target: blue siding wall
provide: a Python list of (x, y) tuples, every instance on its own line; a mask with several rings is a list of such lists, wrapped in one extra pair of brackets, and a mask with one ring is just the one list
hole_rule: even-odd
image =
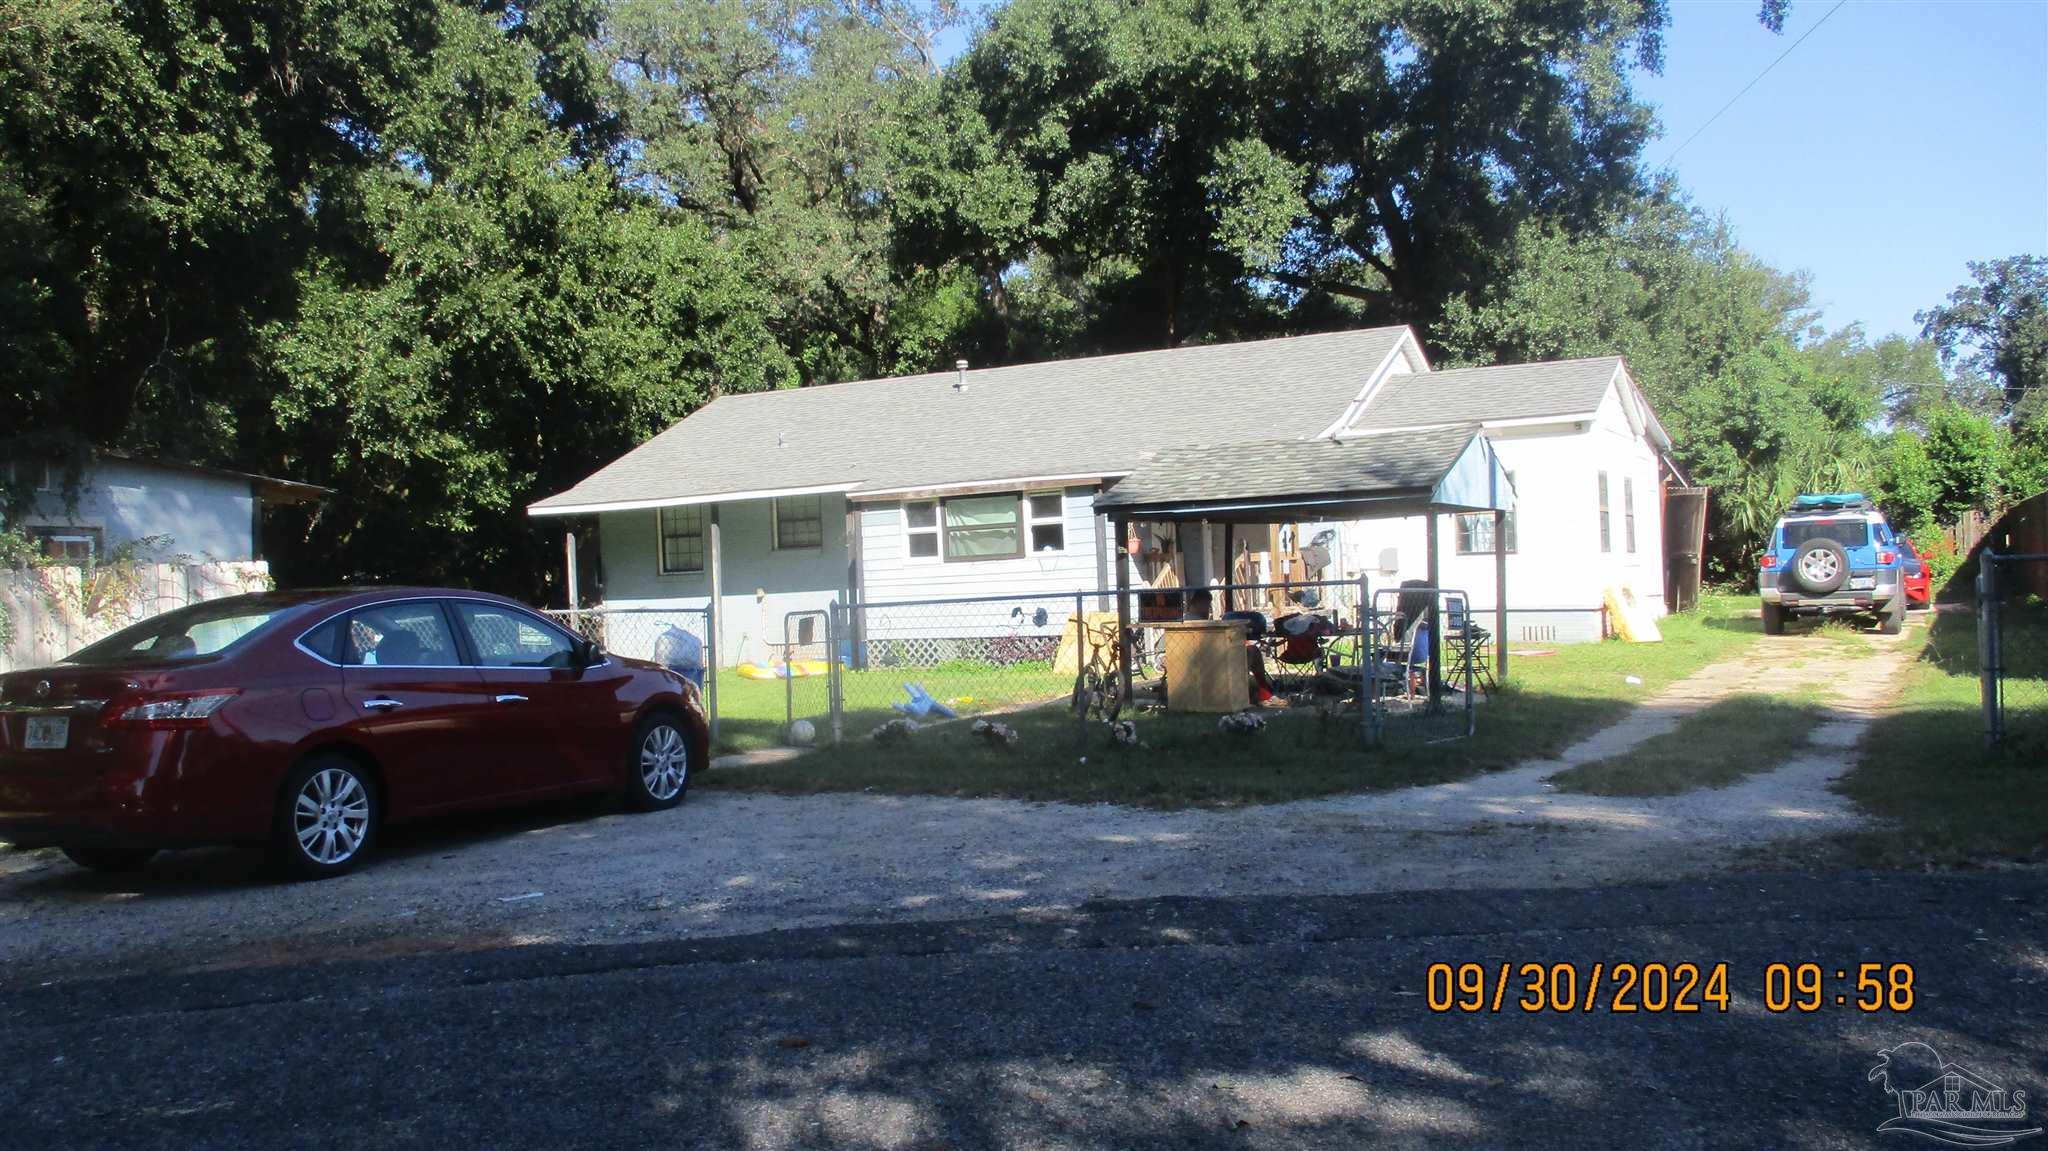
[[(817, 549), (777, 550), (772, 547), (772, 501), (760, 500), (716, 505), (723, 559), (722, 663), (765, 662), (773, 655), (768, 645), (782, 642), (787, 612), (821, 609), (846, 595), (848, 567), (845, 533), (845, 497), (829, 494), (820, 497), (823, 522), (823, 545)], [(704, 607), (710, 599), (710, 572), (669, 575), (659, 574), (657, 512), (651, 509), (602, 514), (598, 519), (604, 605), (617, 608)]]
[(151, 558), (190, 557), (197, 561), (246, 561), (254, 559), (254, 497), (247, 481), (127, 461), (106, 460), (95, 465), (82, 481), (75, 506), (67, 507), (63, 491), (37, 493), (20, 522), (25, 526), (78, 526), (99, 528), (108, 551), (133, 541), (151, 537), (169, 537), (169, 543), (151, 550)]

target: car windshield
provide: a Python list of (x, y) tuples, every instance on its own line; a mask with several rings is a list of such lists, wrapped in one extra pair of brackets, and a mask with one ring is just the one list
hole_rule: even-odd
[(1798, 548), (1815, 539), (1830, 539), (1846, 548), (1860, 547), (1869, 544), (1869, 523), (1863, 519), (1844, 518), (1836, 519), (1786, 521), (1782, 528), (1782, 547)]
[(106, 665), (133, 661), (174, 662), (198, 659), (221, 653), (262, 627), (288, 607), (278, 603), (252, 603), (245, 600), (197, 604), (140, 622), (69, 656), (67, 663)]

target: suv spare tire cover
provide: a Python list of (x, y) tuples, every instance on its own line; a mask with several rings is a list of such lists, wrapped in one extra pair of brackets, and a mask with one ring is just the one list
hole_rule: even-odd
[(1800, 587), (1808, 593), (1822, 595), (1834, 592), (1842, 586), (1848, 578), (1849, 564), (1845, 549), (1836, 541), (1826, 538), (1816, 538), (1802, 545), (1795, 556), (1792, 565), (1792, 575)]

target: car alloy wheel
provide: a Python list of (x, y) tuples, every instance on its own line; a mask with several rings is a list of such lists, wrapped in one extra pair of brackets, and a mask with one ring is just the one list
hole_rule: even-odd
[(688, 744), (682, 732), (672, 724), (663, 721), (649, 728), (643, 738), (640, 749), (639, 768), (647, 795), (656, 802), (665, 803), (679, 795), (688, 781)]
[(299, 790), (293, 804), (293, 832), (299, 848), (308, 860), (323, 867), (337, 867), (350, 861), (361, 850), (367, 838), (371, 817), (371, 801), (367, 790), (357, 775), (336, 765), (313, 772)]

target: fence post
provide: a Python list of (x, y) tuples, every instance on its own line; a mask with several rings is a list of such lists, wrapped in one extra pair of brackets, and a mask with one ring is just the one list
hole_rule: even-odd
[(1360, 698), (1362, 718), (1361, 734), (1362, 746), (1368, 751), (1376, 745), (1375, 717), (1379, 677), (1377, 639), (1378, 629), (1369, 587), (1369, 577), (1361, 573), (1359, 579), (1359, 621), (1361, 644), (1361, 673)]
[(706, 690), (710, 740), (713, 747), (717, 746), (719, 735), (719, 704), (718, 700), (719, 658), (717, 639), (717, 601), (714, 597), (705, 608)]
[(796, 678), (793, 673), (793, 660), (794, 645), (790, 627), (794, 613), (786, 613), (784, 621), (784, 641), (782, 653), (783, 680), (785, 684), (785, 724), (782, 730), (782, 742), (787, 745), (794, 720), (794, 686)]
[(834, 601), (827, 615), (826, 636), (828, 679), (828, 701), (832, 744), (841, 742), (843, 708), (842, 667), (839, 648), (839, 636), (852, 634), (842, 624), (843, 613), (850, 612), (851, 606)]
[(1474, 689), (1476, 665), (1479, 660), (1485, 658), (1485, 654), (1473, 641), (1470, 634), (1473, 625), (1471, 609), (1468, 604), (1466, 611), (1466, 623), (1467, 635), (1460, 640), (1465, 649), (1463, 690), (1466, 719), (1466, 737), (1470, 738), (1476, 734), (1476, 702)]
[(1976, 579), (1978, 648), (1980, 667), (1980, 693), (1985, 722), (1986, 746), (1996, 746), (2003, 738), (2003, 717), (1999, 699), (2001, 654), (1999, 648), (1996, 555), (1987, 545), (1979, 554), (1979, 568)]
[(1076, 690), (1071, 698), (1076, 712), (1077, 756), (1085, 757), (1087, 749), (1088, 706), (1083, 694), (1088, 682), (1088, 675), (1091, 665), (1084, 593), (1077, 593), (1075, 597), (1076, 664)]

